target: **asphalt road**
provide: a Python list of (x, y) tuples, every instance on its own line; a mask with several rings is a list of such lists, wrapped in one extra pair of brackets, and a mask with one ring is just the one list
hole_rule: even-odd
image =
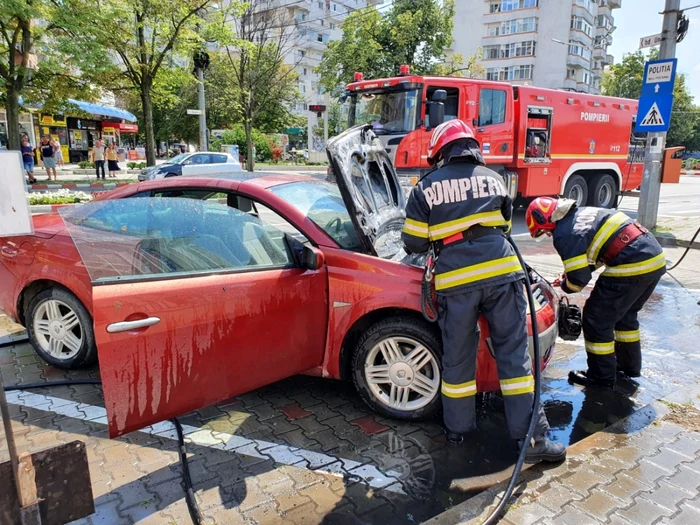
[[(659, 218), (677, 218), (700, 217), (700, 176), (683, 176), (678, 184), (662, 184), (659, 205)], [(636, 214), (639, 204), (639, 196), (624, 196), (620, 204), (619, 209), (631, 216), (636, 218)]]

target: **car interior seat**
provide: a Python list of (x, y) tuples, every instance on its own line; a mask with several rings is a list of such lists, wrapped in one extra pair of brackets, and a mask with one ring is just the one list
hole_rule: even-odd
[(273, 241), (262, 226), (252, 221), (244, 223), (243, 230), (243, 243), (254, 259), (254, 264), (261, 265), (278, 265), (288, 263), (288, 257)]

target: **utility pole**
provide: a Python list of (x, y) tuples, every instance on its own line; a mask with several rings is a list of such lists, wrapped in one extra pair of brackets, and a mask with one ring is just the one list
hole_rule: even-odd
[[(660, 196), (661, 168), (666, 138), (666, 132), (648, 134), (645, 150), (645, 157), (644, 170), (639, 203), (637, 220), (644, 226), (648, 228), (654, 228), (657, 222), (658, 208)], [(659, 59), (675, 58), (675, 51), (678, 34), (677, 30), (680, 11), (680, 0), (665, 0), (662, 36), (660, 47)]]
[(204, 68), (198, 68), (198, 109), (200, 110), (199, 119), (199, 147), (200, 151), (208, 151), (207, 130), (205, 107), (204, 71)]

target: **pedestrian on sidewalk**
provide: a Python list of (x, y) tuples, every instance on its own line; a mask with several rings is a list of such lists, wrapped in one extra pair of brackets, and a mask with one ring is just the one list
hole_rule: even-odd
[(181, 139), (179, 146), (180, 152), (181, 154), (186, 152), (187, 148), (187, 146), (184, 140), (185, 139)]
[(43, 164), (48, 176), (48, 181), (52, 180), (51, 175), (53, 171), (53, 180), (57, 180), (55, 150), (51, 143), (49, 136), (44, 135), (41, 139), (40, 151)]
[(29, 144), (29, 140), (26, 135), (22, 137), (21, 146), (21, 151), (23, 160), (23, 164), (30, 184), (36, 183), (37, 181), (33, 174), (34, 168), (34, 154), (35, 148)]
[(108, 149), (106, 153), (108, 165), (109, 175), (110, 178), (116, 178), (116, 172), (121, 170), (118, 163), (118, 156), (115, 144), (114, 142), (111, 142)]
[(96, 172), (96, 177), (98, 181), (100, 178), (100, 169), (102, 173), (102, 180), (106, 179), (105, 178), (105, 153), (104, 146), (103, 142), (98, 138), (93, 148), (92, 153), (92, 160), (95, 166)]
[(642, 360), (638, 314), (650, 297), (666, 270), (664, 251), (651, 233), (622, 212), (596, 207), (577, 207), (573, 200), (539, 197), (530, 204), (526, 212), (526, 223), (533, 238), (553, 237), (554, 246), (563, 261), (565, 273), (561, 278), (561, 289), (567, 293), (580, 293), (592, 278), (592, 272), (602, 265), (607, 267), (597, 280), (583, 311), (583, 329), (588, 366), (587, 371), (570, 371), (569, 382), (589, 387), (613, 388), (618, 375), (634, 378), (641, 375)]
[(52, 139), (51, 144), (54, 149), (55, 154), (54, 155), (55, 160), (56, 164), (59, 168), (63, 169), (64, 163), (63, 155), (61, 145), (58, 140)]

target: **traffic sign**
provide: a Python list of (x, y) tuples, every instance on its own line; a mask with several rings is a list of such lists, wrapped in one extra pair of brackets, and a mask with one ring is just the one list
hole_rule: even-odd
[(643, 97), (639, 100), (639, 106), (635, 128), (635, 132), (666, 132), (669, 128), (674, 97), (671, 93), (663, 95), (659, 95)]
[(203, 111), (198, 109), (187, 109), (187, 115), (202, 115), (203, 113)]
[(669, 95), (673, 93), (677, 64), (677, 58), (652, 61), (646, 63), (643, 80), (641, 97), (661, 95)]
[(662, 38), (662, 34), (656, 34), (640, 38), (639, 49), (656, 46), (661, 44)]

